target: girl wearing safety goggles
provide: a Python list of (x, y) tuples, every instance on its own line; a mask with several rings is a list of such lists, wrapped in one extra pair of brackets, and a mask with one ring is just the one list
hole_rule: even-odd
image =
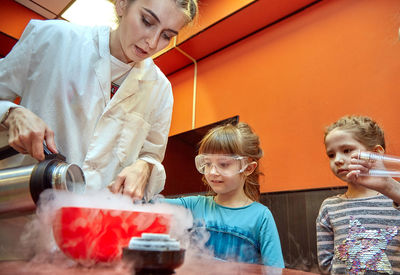
[(230, 124), (214, 128), (209, 131), (200, 143), (199, 154), (195, 159), (196, 168), (203, 176), (204, 183), (210, 187), (211, 196), (192, 196), (175, 199), (166, 199), (166, 202), (181, 205), (191, 210), (194, 219), (205, 225), (210, 237), (206, 244), (213, 251), (216, 258), (243, 262), (263, 264), (283, 268), (284, 264), (278, 232), (272, 215), (267, 207), (258, 202), (260, 194), (258, 161), (262, 157), (263, 153), (259, 145), (259, 138), (246, 123), (239, 123), (235, 125)]

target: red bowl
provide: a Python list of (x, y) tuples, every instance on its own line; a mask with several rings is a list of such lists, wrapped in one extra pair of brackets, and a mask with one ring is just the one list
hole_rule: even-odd
[(122, 257), (122, 248), (128, 246), (131, 237), (140, 237), (142, 233), (169, 233), (171, 216), (170, 214), (102, 209), (92, 208), (64, 207), (57, 210), (53, 226), (53, 233), (57, 244), (63, 253), (81, 263), (106, 262), (116, 261)]

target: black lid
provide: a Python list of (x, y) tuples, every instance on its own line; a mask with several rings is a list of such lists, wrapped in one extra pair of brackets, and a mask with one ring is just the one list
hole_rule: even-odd
[(64, 161), (57, 159), (50, 159), (41, 162), (36, 165), (33, 170), (31, 175), (30, 182), (30, 192), (33, 200), (36, 205), (38, 201), (40, 194), (46, 189), (52, 189), (52, 173), (57, 164)]

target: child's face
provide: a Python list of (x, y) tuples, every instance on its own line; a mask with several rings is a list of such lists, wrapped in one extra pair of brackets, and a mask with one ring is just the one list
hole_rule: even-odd
[(217, 155), (207, 155), (206, 160), (208, 166), (207, 173), (205, 173), (205, 177), (208, 183), (214, 192), (218, 194), (226, 194), (231, 193), (242, 192), (245, 179), (243, 173), (223, 173), (219, 170), (230, 170), (239, 171), (241, 168), (240, 161), (227, 158), (223, 156)]
[(241, 174), (237, 174), (233, 176), (223, 176), (212, 172), (212, 173), (205, 175), (207, 181), (210, 186), (215, 193), (220, 195), (224, 194), (224, 195), (237, 193), (238, 192), (244, 192), (243, 190), (245, 179), (243, 175)]
[(327, 135), (325, 140), (326, 152), (330, 162), (330, 167), (333, 173), (340, 179), (347, 182), (346, 176), (349, 171), (347, 166), (350, 165), (351, 153), (361, 150), (365, 151), (367, 149), (365, 146), (355, 139), (352, 133), (346, 130), (334, 129)]

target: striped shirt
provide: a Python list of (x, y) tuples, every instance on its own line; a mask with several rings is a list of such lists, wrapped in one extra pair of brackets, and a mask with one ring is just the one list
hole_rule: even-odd
[(339, 195), (325, 199), (321, 206), (316, 222), (317, 240), (318, 260), (320, 268), (323, 273), (340, 274), (400, 274), (400, 211), (393, 207), (392, 200), (383, 195), (364, 198), (359, 198), (345, 199)]

